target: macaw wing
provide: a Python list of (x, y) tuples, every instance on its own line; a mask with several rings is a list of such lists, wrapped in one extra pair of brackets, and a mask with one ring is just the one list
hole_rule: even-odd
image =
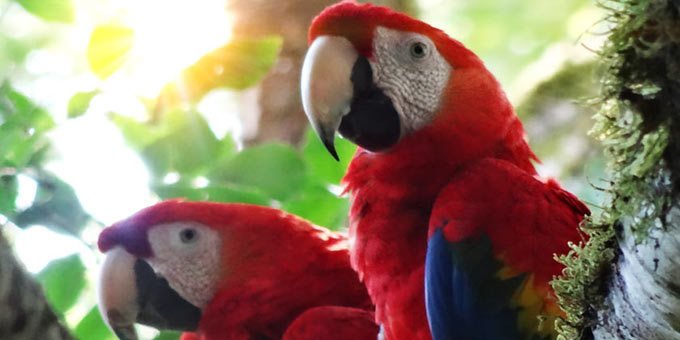
[(493, 257), (489, 238), (482, 237), (449, 244), (444, 237), (442, 230), (438, 230), (430, 237), (426, 261), (426, 288), (428, 316), (434, 339), (520, 339), (517, 323), (516, 308), (508, 305), (516, 291), (525, 282), (526, 276), (520, 275), (507, 279), (496, 278), (496, 274), (503, 269), (503, 265)]
[(577, 198), (562, 189), (553, 181), (543, 182), (508, 162), (497, 160), (484, 160), (468, 168), (444, 189), (436, 201), (430, 221), (430, 235), (426, 257), (425, 282), (427, 315), (434, 339), (534, 339), (552, 336), (552, 320), (540, 326), (538, 315), (553, 317), (561, 313), (555, 302), (549, 283), (553, 276), (560, 273), (562, 266), (553, 259), (553, 254), (569, 252), (568, 241), (577, 242), (582, 239), (577, 226), (588, 210)]

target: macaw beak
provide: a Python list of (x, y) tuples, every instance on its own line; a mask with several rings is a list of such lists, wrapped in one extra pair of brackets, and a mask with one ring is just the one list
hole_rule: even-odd
[(134, 326), (135, 322), (161, 329), (166, 329), (182, 331), (195, 331), (198, 327), (202, 314), (200, 309), (188, 302), (169, 286), (167, 280), (156, 275), (148, 263), (144, 260), (133, 256), (120, 247), (115, 247), (108, 251), (101, 269), (98, 288), (99, 308), (104, 320), (114, 333), (122, 340), (134, 340), (138, 339)]
[(301, 90), (303, 108), (313, 128), (329, 152), (335, 159), (339, 160), (334, 144), (336, 130), (344, 137), (367, 150), (374, 151), (384, 150), (398, 141), (400, 134), (399, 116), (390, 99), (373, 83), (373, 71), (367, 58), (359, 54), (353, 44), (346, 38), (339, 36), (319, 36), (311, 44), (305, 58), (302, 69)]

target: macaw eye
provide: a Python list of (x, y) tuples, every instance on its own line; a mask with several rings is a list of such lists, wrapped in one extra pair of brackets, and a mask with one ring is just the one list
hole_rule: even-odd
[(415, 42), (410, 45), (410, 53), (413, 58), (417, 59), (421, 59), (428, 55), (428, 46), (425, 44), (421, 42)]
[(195, 242), (198, 238), (198, 234), (197, 231), (191, 228), (189, 228), (181, 230), (179, 236), (181, 241), (186, 244)]

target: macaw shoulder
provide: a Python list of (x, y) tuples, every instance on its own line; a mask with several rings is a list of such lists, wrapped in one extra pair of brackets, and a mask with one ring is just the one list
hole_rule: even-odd
[(553, 254), (569, 252), (568, 242), (578, 242), (584, 238), (576, 227), (589, 211), (575, 196), (561, 188), (554, 180), (543, 180), (523, 170), (509, 162), (497, 159), (484, 159), (461, 170), (438, 195), (433, 208), (429, 225), (429, 235), (442, 228), (445, 240), (452, 243), (479, 236), (484, 236), (490, 239), (494, 255), (519, 272), (536, 273), (540, 281), (547, 280), (561, 271), (561, 265), (553, 260)]

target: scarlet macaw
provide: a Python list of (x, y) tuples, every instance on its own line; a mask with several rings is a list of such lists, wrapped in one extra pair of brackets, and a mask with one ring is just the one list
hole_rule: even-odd
[[(346, 1), (327, 8), (313, 21), (309, 31), (309, 49), (303, 65), (301, 90), (304, 108), (311, 124), (330, 153), (337, 159), (333, 142), (336, 131), (359, 146), (343, 180), (353, 199), (350, 214), (351, 262), (365, 283), (376, 308), (376, 321), (383, 326), (386, 339), (522, 339), (553, 335), (552, 319), (561, 313), (548, 281), (564, 268), (552, 256), (570, 251), (568, 244), (582, 239), (577, 227), (589, 210), (576, 197), (561, 188), (554, 180), (540, 180), (532, 162), (538, 160), (526, 142), (523, 127), (496, 79), (474, 53), (439, 29), (388, 8)], [(539, 331), (539, 314), (548, 318)]]
[(346, 339), (342, 335), (351, 332), (360, 340), (375, 339), (379, 331), (373, 320), (372, 305), (365, 289), (350, 266), (346, 236), (317, 227), (292, 215), (271, 208), (240, 204), (228, 204), (171, 200), (159, 203), (105, 229), (99, 237), (99, 249), (106, 254), (99, 281), (99, 300), (100, 310), (106, 322), (121, 339), (137, 339), (133, 326), (137, 322), (159, 328), (187, 331), (183, 339), (221, 340), (264, 339), (308, 340), (318, 339), (319, 334), (327, 334), (326, 339)]

